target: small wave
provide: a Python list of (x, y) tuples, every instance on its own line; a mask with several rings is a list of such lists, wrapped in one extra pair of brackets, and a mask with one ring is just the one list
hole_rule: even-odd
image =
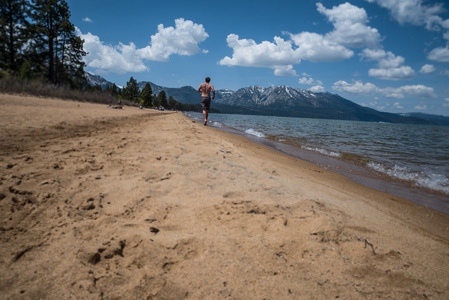
[(245, 131), (245, 133), (259, 137), (264, 138), (267, 136), (261, 132), (257, 131), (253, 129), (249, 129)]
[(306, 150), (318, 152), (324, 155), (328, 156), (337, 157), (341, 157), (341, 154), (337, 152), (329, 151), (324, 149), (318, 148), (314, 148), (306, 146), (304, 146), (300, 147)]
[(414, 172), (404, 167), (399, 166), (395, 165), (394, 167), (390, 168), (384, 166), (378, 163), (370, 162), (366, 165), (370, 168), (380, 173), (385, 174), (389, 176), (403, 180), (412, 182), (418, 186), (424, 187), (433, 190), (442, 192), (449, 195), (449, 179), (443, 175), (431, 173), (423, 171), (419, 172)]
[(216, 121), (208, 121), (208, 124), (212, 126), (220, 128), (224, 127), (225, 126), (221, 123)]

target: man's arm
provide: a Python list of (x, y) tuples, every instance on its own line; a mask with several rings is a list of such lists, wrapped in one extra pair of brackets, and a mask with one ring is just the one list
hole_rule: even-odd
[(201, 92), (202, 85), (200, 85), (197, 90), (197, 92), (201, 93), (202, 91)]
[(216, 98), (215, 97), (215, 90), (213, 85), (211, 85), (211, 88), (213, 92), (213, 96), (212, 99)]

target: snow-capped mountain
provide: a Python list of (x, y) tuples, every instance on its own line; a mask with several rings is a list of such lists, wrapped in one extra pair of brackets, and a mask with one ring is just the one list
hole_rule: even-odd
[(264, 88), (260, 86), (252, 86), (247, 88), (242, 88), (235, 92), (228, 90), (220, 90), (217, 94), (217, 103), (250, 107), (269, 107), (273, 106), (286, 108), (291, 107), (295, 107), (300, 102), (306, 102), (315, 107), (319, 107), (319, 102), (316, 94), (310, 91), (301, 89), (297, 89), (286, 86), (275, 86), (267, 88)]
[[(224, 113), (231, 113), (252, 114), (286, 116), (297, 117), (354, 120), (399, 123), (410, 123), (425, 124), (434, 123), (429, 119), (418, 117), (413, 115), (409, 116), (382, 112), (359, 105), (336, 94), (327, 93), (315, 93), (309, 90), (299, 89), (286, 86), (274, 86), (266, 88), (259, 86), (251, 86), (234, 91), (227, 89), (216, 90), (216, 99), (212, 102), (212, 108)], [(186, 86), (179, 88), (170, 88), (159, 86), (151, 82), (144, 81), (137, 83), (141, 91), (148, 82), (151, 85), (152, 93), (158, 95), (163, 89), (168, 97), (173, 97), (176, 101), (186, 104), (199, 104), (200, 96), (196, 89), (190, 86)], [(105, 87), (107, 83), (113, 85), (100, 76), (90, 75), (90, 81)]]
[(113, 85), (114, 84), (110, 82), (103, 78), (103, 77), (86, 72), (86, 78), (89, 85), (94, 86), (101, 86), (102, 89), (104, 89)]

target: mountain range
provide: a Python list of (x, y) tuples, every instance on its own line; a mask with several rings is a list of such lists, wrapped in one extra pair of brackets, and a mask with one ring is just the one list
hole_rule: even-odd
[[(286, 86), (276, 86), (265, 88), (258, 86), (251, 86), (234, 91), (226, 89), (217, 90), (215, 99), (212, 103), (212, 107), (223, 113), (253, 114), (296, 117), (334, 119), (416, 124), (449, 125), (449, 117), (418, 113), (397, 114), (382, 112), (359, 105), (336, 94), (311, 92), (310, 90), (298, 89)], [(163, 89), (168, 97), (172, 96), (176, 101), (186, 104), (199, 104), (199, 94), (193, 87), (187, 86), (176, 88), (169, 88), (160, 86), (148, 81), (142, 81), (137, 84), (141, 90), (148, 82), (151, 86), (154, 95), (158, 95)], [(100, 85), (103, 89), (113, 84), (100, 76), (88, 74), (87, 78), (89, 83), (93, 85)]]

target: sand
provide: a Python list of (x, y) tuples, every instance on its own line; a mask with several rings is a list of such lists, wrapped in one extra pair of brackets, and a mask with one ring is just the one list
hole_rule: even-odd
[(96, 104), (0, 94), (0, 299), (7, 299), (336, 299), (449, 299), (449, 216), (396, 197), (358, 185), (343, 176), (280, 153), (241, 137), (195, 122), (179, 113), (145, 110), (129, 107), (119, 110)]

